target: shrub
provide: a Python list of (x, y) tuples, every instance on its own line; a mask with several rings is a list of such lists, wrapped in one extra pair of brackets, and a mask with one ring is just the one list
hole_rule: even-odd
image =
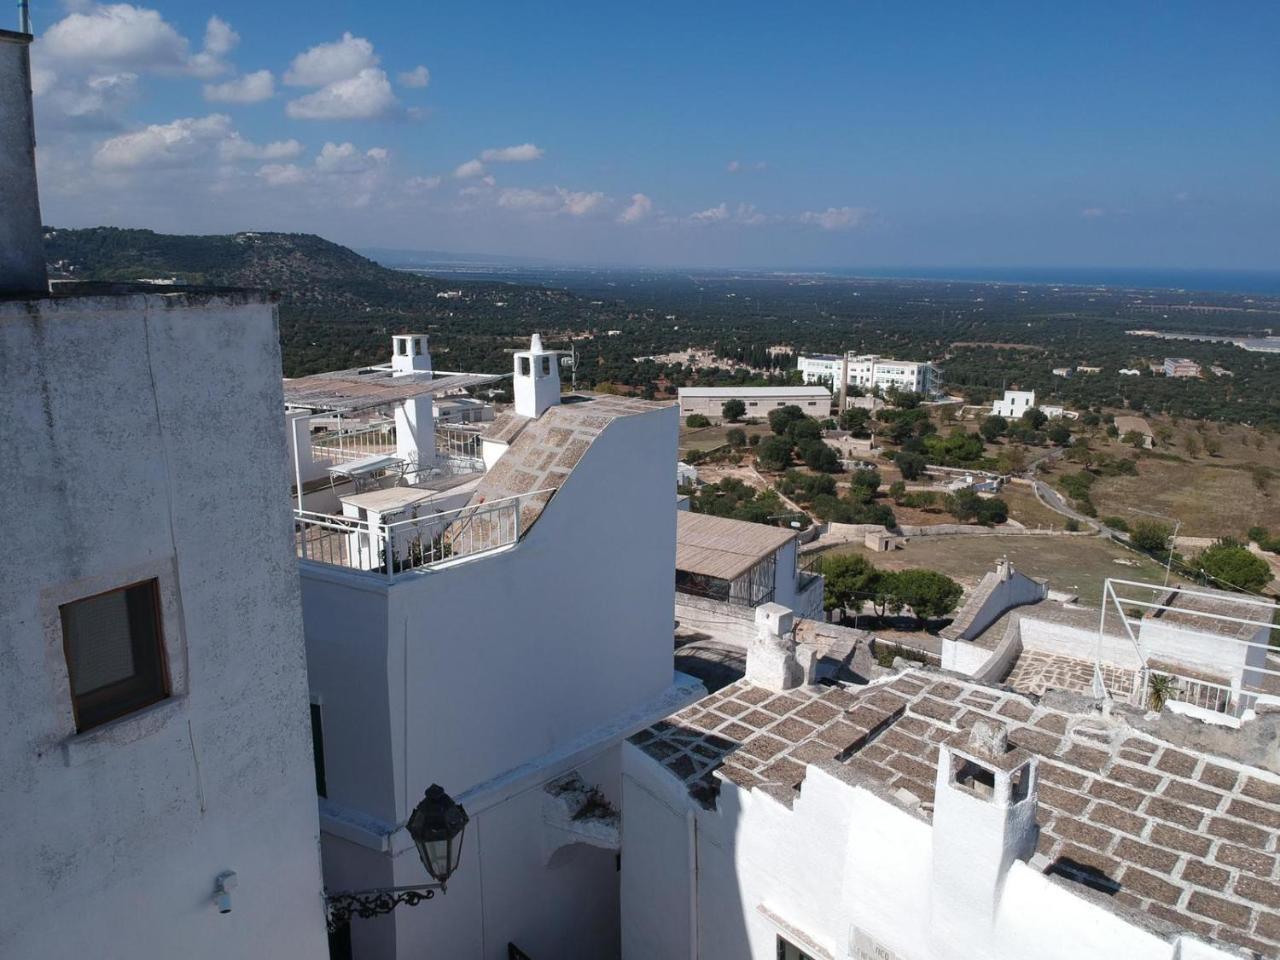
[(709, 418), (701, 414), (690, 414), (686, 419), (686, 426), (690, 428), (698, 428), (710, 426), (710, 422)]
[(1268, 563), (1235, 540), (1224, 538), (1206, 549), (1196, 559), (1196, 567), (1205, 576), (1223, 585), (1251, 592), (1258, 591), (1272, 579), (1270, 567)]
[(1074, 518), (1068, 518), (1065, 523), (1065, 530), (1068, 532), (1079, 532), (1080, 528), (1080, 522)]
[(728, 430), (726, 436), (727, 441), (731, 447), (738, 448), (745, 446), (747, 442), (747, 435), (743, 429), (734, 427)]
[(1166, 525), (1152, 520), (1143, 520), (1135, 523), (1131, 531), (1130, 542), (1137, 548), (1151, 553), (1162, 554), (1169, 550), (1171, 529)]
[(1107, 527), (1114, 530), (1122, 532), (1129, 532), (1129, 525), (1124, 518), (1115, 516), (1109, 516), (1102, 519), (1103, 524)]

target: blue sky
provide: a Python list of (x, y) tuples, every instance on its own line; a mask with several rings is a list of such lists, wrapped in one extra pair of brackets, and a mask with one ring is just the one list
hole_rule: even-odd
[(350, 245), (481, 252), (643, 264), (786, 266), (984, 266), (1037, 265), (1280, 268), (1280, 5), (1272, 3), (644, 3), (343, 4), (183, 0), (153, 6), (35, 2), (35, 81), (45, 220), (59, 225), (118, 224), (187, 232), (274, 229), (313, 231)]

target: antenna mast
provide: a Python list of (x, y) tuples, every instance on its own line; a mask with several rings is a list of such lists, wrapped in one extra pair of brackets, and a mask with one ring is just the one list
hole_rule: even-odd
[(26, 34), (32, 33), (29, 9), (29, 0), (18, 0), (19, 22), (19, 31)]

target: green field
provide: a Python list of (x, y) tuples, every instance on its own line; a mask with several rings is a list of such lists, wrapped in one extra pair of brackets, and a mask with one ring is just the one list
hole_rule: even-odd
[[(1164, 569), (1152, 561), (1101, 538), (1090, 536), (1021, 536), (1017, 535), (961, 536), (912, 539), (902, 549), (888, 553), (871, 553), (856, 545), (835, 546), (830, 552), (862, 553), (877, 566), (888, 569), (929, 568), (946, 574), (970, 589), (1006, 555), (1018, 570), (1030, 576), (1047, 579), (1051, 588), (1078, 594), (1082, 603), (1093, 606), (1100, 605), (1104, 582), (1108, 577), (1160, 583)], [(1115, 560), (1136, 561), (1138, 566), (1119, 563)]]

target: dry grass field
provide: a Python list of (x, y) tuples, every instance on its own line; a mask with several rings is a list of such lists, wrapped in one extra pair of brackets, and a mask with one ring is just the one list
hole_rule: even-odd
[(843, 545), (832, 548), (832, 552), (860, 553), (878, 567), (886, 569), (926, 568), (944, 573), (970, 589), (1003, 557), (1007, 556), (1017, 569), (1030, 576), (1047, 578), (1051, 588), (1075, 592), (1086, 605), (1097, 606), (1101, 601), (1103, 583), (1108, 577), (1159, 583), (1164, 575), (1162, 567), (1102, 538), (1091, 536), (1057, 536), (994, 535), (990, 536), (958, 536), (916, 539), (908, 542), (903, 549), (886, 553), (870, 553), (859, 545)]

